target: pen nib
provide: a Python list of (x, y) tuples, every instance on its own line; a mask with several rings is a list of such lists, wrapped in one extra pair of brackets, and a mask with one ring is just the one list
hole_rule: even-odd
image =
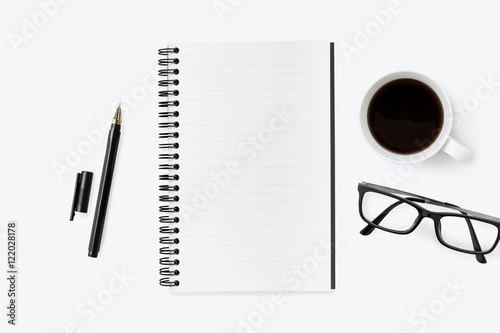
[(121, 125), (122, 120), (121, 113), (121, 102), (117, 109), (114, 116), (112, 123), (113, 124)]

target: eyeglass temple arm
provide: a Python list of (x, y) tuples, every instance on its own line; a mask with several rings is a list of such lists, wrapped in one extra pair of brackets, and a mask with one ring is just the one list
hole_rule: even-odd
[[(481, 247), (478, 240), (474, 229), (472, 223), (469, 218), (465, 218), (471, 237), (473, 245), (475, 251), (482, 251)], [(372, 221), (372, 223), (378, 225), (389, 213), (391, 211), (398, 206), (405, 202), (399, 200), (388, 207)], [(361, 234), (366, 236), (371, 234), (375, 230), (374, 226), (369, 224), (364, 228), (360, 232)], [(476, 260), (480, 263), (487, 263), (485, 256), (482, 254), (475, 254)], [(407, 198), (408, 200), (421, 203), (425, 203), (426, 200), (422, 199), (414, 198)], [(459, 209), (461, 207), (451, 204), (447, 204), (454, 207), (455, 207), (464, 214), (467, 214)]]
[[(399, 200), (388, 207), (372, 221), (372, 223), (377, 225), (395, 208), (401, 204), (405, 202), (400, 200)], [(360, 231), (361, 234), (366, 236), (371, 234), (375, 229), (376, 228), (372, 225), (368, 224), (367, 226)], [(423, 203), (426, 202), (422, 199), (412, 198), (406, 198), (411, 201)]]
[[(465, 217), (466, 222), (471, 236), (473, 246), (475, 251), (482, 251), (482, 249), (480, 245), (476, 234), (472, 223), (469, 218)], [(484, 255), (482, 254), (476, 254), (475, 256), (477, 261), (480, 263), (487, 263), (487, 261)], [(463, 214), (468, 215), (468, 214), (464, 211), (458, 206), (453, 204), (447, 203), (445, 204), (447, 204), (454, 207), (458, 210)]]
[(396, 189), (374, 184), (363, 182), (365, 183), (363, 183), (359, 185), (364, 186), (381, 190), (384, 192), (387, 192), (395, 194), (399, 194), (405, 197), (412, 198), (415, 202), (418, 198), (422, 200), (417, 202), (419, 202), (423, 203), (425, 201), (421, 201), (423, 200), (437, 201), (433, 199), (429, 198), (419, 195), (411, 193)]
[[(474, 250), (477, 251), (482, 251), (482, 249), (480, 245), (476, 234), (472, 223), (469, 218), (465, 217), (464, 218), (466, 221), (471, 237), (472, 242)], [(449, 206), (453, 207), (465, 215), (469, 215), (466, 210), (465, 210), (454, 204), (449, 203), (445, 202), (441, 202), (431, 199), (427, 199), (428, 202), (442, 207), (449, 207)], [(475, 254), (476, 260), (480, 263), (487, 263), (487, 261), (484, 255), (482, 254)]]
[[(360, 187), (365, 187), (369, 188), (378, 189), (384, 192), (387, 192), (395, 194), (399, 194), (405, 197), (412, 198), (417, 198), (422, 199), (429, 203), (443, 207), (447, 207), (451, 206), (457, 208), (464, 214), (479, 217), (490, 220), (500, 223), (500, 218), (495, 217), (488, 215), (465, 209), (453, 204), (445, 202), (441, 202), (434, 199), (411, 193), (391, 188), (379, 185), (364, 182), (359, 184)], [(423, 203), (424, 201), (419, 201)]]
[[(477, 238), (475, 231), (471, 222), (469, 218), (465, 218), (466, 221), (470, 232), (473, 245), (475, 251), (482, 251), (481, 247)], [(487, 263), (487, 261), (484, 255), (482, 254), (475, 254), (476, 260), (480, 263)]]

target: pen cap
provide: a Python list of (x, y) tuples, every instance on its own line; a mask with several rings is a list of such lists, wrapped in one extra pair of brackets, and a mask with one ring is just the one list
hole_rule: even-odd
[(87, 213), (88, 209), (90, 194), (92, 183), (93, 175), (94, 174), (90, 172), (84, 171), (81, 174), (80, 182), (78, 192), (79, 190), (76, 206), (76, 211), (84, 213)]
[(87, 213), (88, 209), (90, 195), (93, 176), (93, 173), (85, 171), (81, 171), (83, 172), (77, 174), (76, 179), (73, 201), (71, 213), (70, 217), (70, 221), (72, 221), (74, 217), (75, 211), (81, 212), (83, 213)]

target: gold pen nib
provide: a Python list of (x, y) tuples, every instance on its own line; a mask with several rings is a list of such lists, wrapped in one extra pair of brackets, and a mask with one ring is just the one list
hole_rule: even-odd
[(122, 121), (121, 112), (121, 103), (120, 103), (115, 113), (114, 117), (112, 121), (112, 124), (121, 125)]

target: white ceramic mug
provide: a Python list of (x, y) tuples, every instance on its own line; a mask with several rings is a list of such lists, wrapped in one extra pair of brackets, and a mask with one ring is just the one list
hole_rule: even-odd
[[(389, 161), (399, 163), (417, 163), (427, 159), (434, 155), (439, 151), (442, 150), (454, 158), (460, 161), (467, 161), (471, 155), (471, 151), (450, 136), (453, 118), (452, 106), (448, 97), (442, 88), (435, 82), (423, 75), (412, 72), (398, 72), (386, 76), (377, 81), (368, 91), (362, 103), (361, 110), (361, 125), (362, 131), (371, 148), (379, 155)], [(374, 95), (381, 87), (390, 82), (399, 79), (412, 79), (422, 82), (431, 88), (437, 95), (442, 105), (443, 113), (443, 126), (439, 134), (432, 144), (431, 144), (423, 150), (412, 154), (399, 154), (386, 149), (378, 143), (372, 135), (368, 125), (368, 107)]]

